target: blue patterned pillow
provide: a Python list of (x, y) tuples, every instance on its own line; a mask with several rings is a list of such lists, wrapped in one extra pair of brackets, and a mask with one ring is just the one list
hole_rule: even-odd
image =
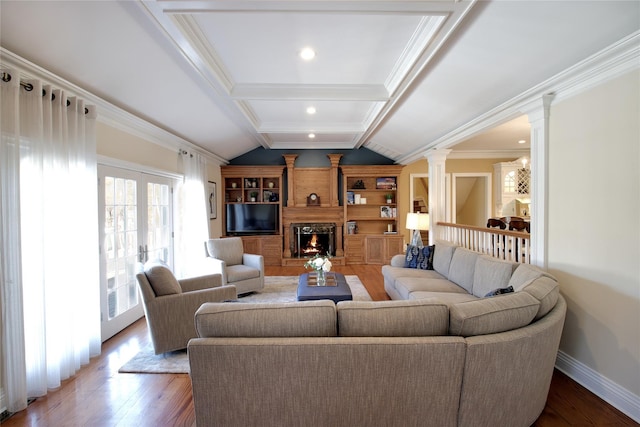
[(414, 268), (426, 270), (433, 270), (433, 257), (435, 246), (428, 246), (420, 247), (408, 245), (405, 258), (405, 268)]

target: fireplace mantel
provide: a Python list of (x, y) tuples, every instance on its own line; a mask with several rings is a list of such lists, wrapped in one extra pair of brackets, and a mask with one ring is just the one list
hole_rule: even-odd
[(342, 240), (343, 234), (344, 214), (344, 210), (342, 206), (334, 207), (283, 207), (283, 214), (284, 250), (284, 258), (292, 258), (291, 247), (294, 237), (290, 231), (291, 225), (295, 223), (336, 223), (336, 229), (335, 235), (336, 241), (336, 256), (340, 257), (344, 256)]

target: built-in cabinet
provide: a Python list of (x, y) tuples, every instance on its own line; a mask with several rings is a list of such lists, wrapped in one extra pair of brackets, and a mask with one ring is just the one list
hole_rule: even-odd
[[(335, 223), (336, 264), (387, 264), (393, 255), (403, 252), (403, 236), (398, 233), (398, 215), (397, 180), (403, 166), (397, 165), (378, 165), (338, 166), (339, 157), (333, 156), (331, 168), (293, 168), (294, 157), (288, 160), (288, 190), (285, 195), (283, 176), (284, 166), (222, 166), (221, 171), (224, 193), (223, 236), (239, 235), (243, 239), (245, 252), (263, 254), (266, 265), (302, 265), (301, 261), (292, 255), (290, 239), (294, 238), (289, 228), (299, 222), (312, 223)], [(237, 232), (235, 221), (228, 221), (227, 215), (240, 215), (232, 212), (240, 210), (250, 212), (255, 205), (274, 206), (278, 212), (278, 228), (272, 232)], [(306, 198), (310, 192), (316, 192), (320, 197), (320, 204), (310, 205)], [(283, 209), (285, 196), (287, 207)], [(292, 178), (300, 183), (291, 183)]]
[[(283, 247), (282, 236), (282, 186), (283, 166), (222, 166), (221, 171), (224, 193), (224, 208), (222, 213), (223, 237), (238, 235), (243, 239), (245, 253), (256, 253), (264, 256), (265, 265), (281, 265), (281, 260)], [(250, 232), (233, 232), (228, 229), (229, 224), (227, 216), (230, 211), (229, 206), (241, 208), (247, 205), (247, 212), (251, 209), (248, 205), (255, 205), (272, 206), (276, 222), (273, 227), (269, 226), (270, 230), (259, 230), (254, 234)]]
[(281, 265), (282, 251), (282, 235), (274, 235), (272, 236), (268, 235), (266, 236), (241, 236), (243, 243), (243, 247), (246, 253), (259, 254), (263, 255), (264, 263), (266, 265)]
[(392, 256), (403, 252), (403, 238), (398, 232), (397, 182), (402, 166), (368, 166), (342, 166), (342, 192), (345, 223), (344, 232), (345, 255), (347, 264), (367, 263), (372, 264), (387, 264)]
[(249, 176), (227, 177), (223, 177), (225, 193), (225, 204), (244, 203), (265, 203), (280, 204), (281, 181), (281, 177), (273, 177), (259, 176), (255, 175)]
[(530, 182), (531, 172), (526, 158), (522, 158), (512, 162), (503, 162), (494, 164), (494, 171), (496, 176), (495, 185), (495, 216), (517, 216), (526, 217), (530, 216)]
[(399, 236), (390, 236), (368, 235), (365, 241), (365, 262), (368, 264), (385, 264), (390, 262), (390, 260), (394, 255), (404, 253), (403, 242), (403, 238)]

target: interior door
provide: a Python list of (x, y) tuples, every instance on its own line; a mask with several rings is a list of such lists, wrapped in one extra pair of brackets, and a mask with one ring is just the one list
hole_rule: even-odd
[(103, 342), (144, 315), (135, 275), (148, 259), (159, 259), (173, 267), (172, 183), (172, 179), (113, 167), (100, 165), (98, 170), (99, 174), (99, 193), (100, 233), (101, 321)]

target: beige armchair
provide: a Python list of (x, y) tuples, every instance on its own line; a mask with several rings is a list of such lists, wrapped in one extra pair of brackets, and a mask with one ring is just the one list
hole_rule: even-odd
[(137, 273), (136, 277), (142, 297), (146, 319), (155, 354), (187, 348), (188, 340), (197, 336), (194, 320), (195, 313), (201, 305), (207, 302), (219, 302), (227, 300), (233, 300), (237, 298), (236, 289), (232, 286), (222, 286), (222, 277), (218, 274), (212, 274), (205, 276), (177, 280), (171, 271), (165, 265), (154, 263), (148, 263), (143, 271)]
[(241, 237), (229, 237), (231, 238), (210, 239), (205, 242), (205, 249), (207, 257), (207, 261), (211, 266), (211, 272), (222, 274), (222, 285), (235, 285), (238, 295), (249, 293), (264, 288), (264, 260), (262, 255), (244, 253), (243, 243)]

